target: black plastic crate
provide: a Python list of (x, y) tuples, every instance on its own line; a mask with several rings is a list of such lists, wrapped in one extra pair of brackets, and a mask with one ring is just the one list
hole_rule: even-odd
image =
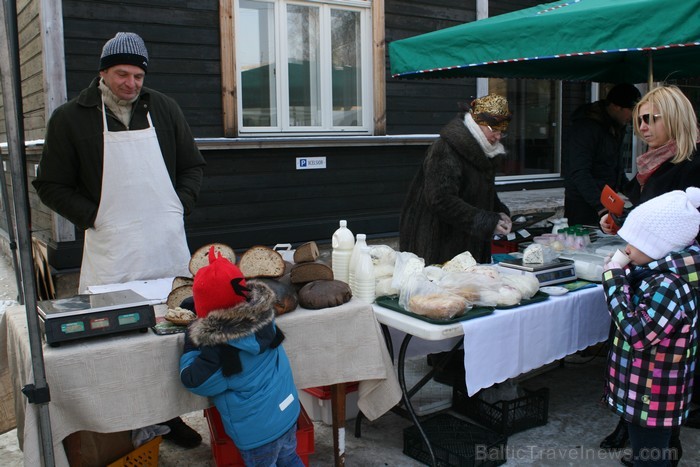
[(548, 416), (549, 388), (543, 388), (533, 391), (525, 390), (526, 395), (512, 400), (501, 401), (491, 404), (476, 396), (468, 398), (464, 385), (454, 385), (452, 409), (457, 412), (501, 434), (508, 435), (547, 424)]
[[(435, 371), (433, 375), (433, 380), (443, 384), (451, 386), (458, 385), (465, 385), (464, 349), (458, 349), (451, 356), (449, 352), (436, 353), (427, 355), (427, 359), (428, 365), (435, 367)], [(437, 367), (438, 363), (442, 363), (443, 367)]]
[[(507, 437), (486, 428), (473, 424), (457, 415), (443, 412), (421, 421), (421, 425), (431, 444), (432, 449), (439, 467), (488, 467), (501, 465), (506, 462), (506, 451)], [(404, 442), (403, 453), (427, 465), (431, 465), (431, 457), (416, 426), (411, 426), (404, 429)]]

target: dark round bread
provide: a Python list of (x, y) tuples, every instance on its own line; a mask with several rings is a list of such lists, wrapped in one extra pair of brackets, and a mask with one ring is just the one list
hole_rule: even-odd
[(246, 282), (249, 284), (253, 282), (261, 282), (269, 286), (275, 294), (276, 298), (274, 305), (275, 311), (277, 316), (295, 310), (298, 304), (298, 296), (295, 288), (289, 284), (283, 283), (278, 280), (269, 278), (255, 278)]
[(303, 308), (312, 309), (317, 309), (328, 308), (338, 306), (347, 302), (353, 297), (349, 285), (344, 282), (337, 280), (317, 280), (308, 283), (301, 288), (298, 293), (299, 303)]

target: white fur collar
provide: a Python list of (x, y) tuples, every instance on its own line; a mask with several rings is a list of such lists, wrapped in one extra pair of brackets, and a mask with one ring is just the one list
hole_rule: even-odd
[(494, 144), (489, 143), (484, 133), (478, 124), (473, 119), (471, 113), (465, 113), (464, 123), (467, 128), (474, 137), (488, 158), (492, 158), (498, 155), (503, 154), (506, 152), (504, 147), (500, 141), (498, 141)]

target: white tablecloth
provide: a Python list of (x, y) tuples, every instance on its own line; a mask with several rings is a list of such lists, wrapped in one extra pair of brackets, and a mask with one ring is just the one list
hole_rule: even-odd
[[(186, 390), (179, 380), (179, 363), (184, 335), (157, 336), (150, 331), (146, 333), (131, 333), (63, 343), (55, 348), (44, 345), (44, 360), (51, 397), (49, 408), (56, 464), (64, 467), (68, 463), (61, 441), (71, 433), (81, 430), (112, 432), (133, 429), (161, 422), (176, 416), (210, 406), (209, 401)], [(358, 404), (369, 418), (375, 418), (392, 408), (401, 398), (400, 390), (377, 323), (371, 307), (352, 301), (340, 307), (315, 311), (299, 309), (278, 319), (279, 326), (287, 337), (283, 345), (290, 358), (296, 384), (301, 388), (360, 380)], [(24, 306), (9, 307), (0, 321), (0, 376), (5, 378), (0, 387), (13, 388), (19, 440), (23, 447), (26, 466), (41, 465), (37, 407), (27, 402), (18, 389), (32, 381), (31, 362)]]
[(469, 395), (473, 395), (479, 390), (547, 364), (607, 339), (609, 334), (610, 320), (601, 285), (590, 288), (578, 290), (562, 296), (552, 296), (544, 301), (508, 309), (497, 309), (493, 314), (469, 320), (447, 324), (433, 324), (374, 304), (375, 315), (380, 322), (390, 327), (395, 352), (406, 334), (413, 336), (407, 355), (415, 355), (417, 348), (421, 355), (430, 352), (438, 352), (450, 349), (459, 337), (463, 339), (466, 380)]
[(482, 389), (550, 363), (608, 338), (611, 323), (601, 285), (593, 288), (574, 291), (562, 296), (553, 296), (545, 301), (515, 308), (495, 311), (492, 315), (463, 322), (466, 381), (469, 396)]

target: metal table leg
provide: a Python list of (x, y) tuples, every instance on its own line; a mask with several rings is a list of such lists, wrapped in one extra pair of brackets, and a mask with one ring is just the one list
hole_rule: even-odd
[(405, 362), (406, 351), (412, 337), (410, 334), (406, 334), (401, 345), (398, 358), (398, 378), (402, 393), (405, 407), (408, 412), (410, 417), (417, 428), (422, 439), (430, 454), (432, 466), (437, 466), (436, 459), (429, 440), (423, 429), (410, 401), (411, 393), (410, 395), (407, 389), (405, 379), (405, 370), (404, 366)]

